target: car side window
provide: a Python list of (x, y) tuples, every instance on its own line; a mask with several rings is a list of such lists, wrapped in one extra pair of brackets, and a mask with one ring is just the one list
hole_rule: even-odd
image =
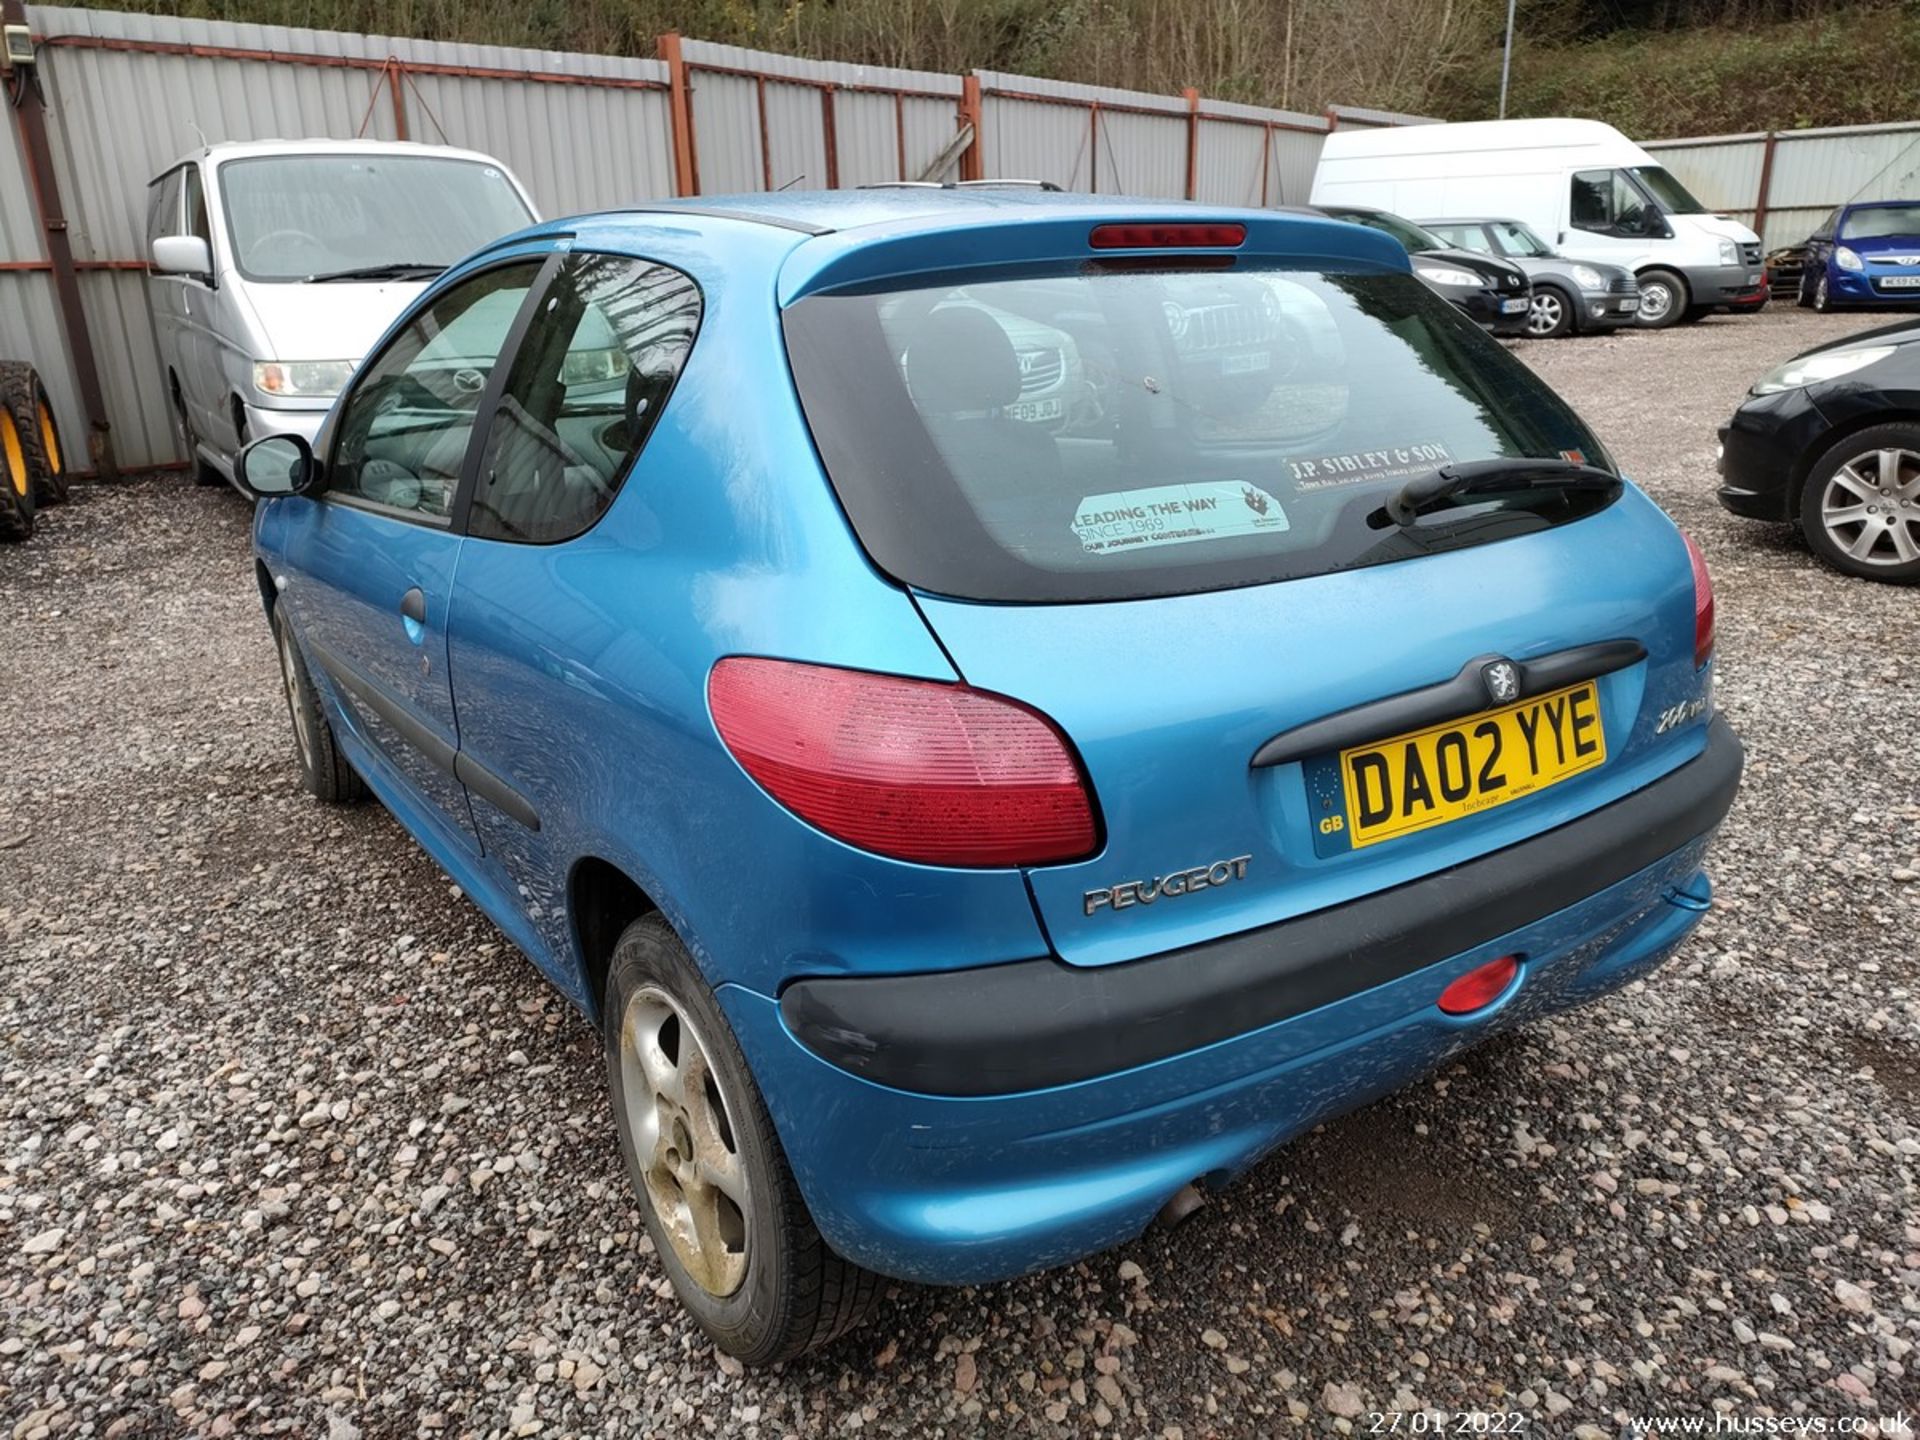
[(565, 260), (547, 289), (516, 356), (491, 424), (467, 521), (470, 535), (520, 543), (554, 543), (585, 532), (606, 511), (658, 419), (691, 348), (701, 315), (701, 294), (691, 278), (669, 267), (623, 256), (576, 253)]
[(325, 495), (362, 502), (429, 523), (444, 523), (450, 514), (481, 401), (519, 311), (540, 270), (541, 260), (535, 259), (494, 268), (454, 286), (417, 311), (361, 373), (337, 420)]
[(1494, 247), (1485, 230), (1480, 225), (1445, 227), (1435, 229), (1435, 233), (1440, 235), (1457, 248), (1484, 254), (1494, 254)]
[(1618, 169), (1577, 172), (1572, 176), (1570, 222), (1576, 228), (1603, 233), (1636, 235), (1644, 232), (1647, 216), (1646, 202), (1630, 180)]
[(150, 252), (153, 240), (180, 233), (181, 170), (174, 170), (150, 186), (147, 226), (147, 239)]
[(184, 170), (186, 204), (185, 208), (186, 218), (185, 233), (195, 236), (207, 242), (211, 248), (212, 238), (201, 175), (197, 166), (189, 166)]

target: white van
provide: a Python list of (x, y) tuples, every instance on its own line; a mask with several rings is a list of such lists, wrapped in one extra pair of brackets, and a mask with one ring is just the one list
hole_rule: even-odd
[(1718, 309), (1758, 309), (1766, 299), (1759, 238), (1744, 224), (1711, 212), (1653, 157), (1608, 124), (1590, 120), (1552, 118), (1337, 130), (1327, 137), (1314, 178), (1311, 203), (1376, 206), (1413, 218), (1485, 215), (1522, 220), (1569, 258), (1624, 266), (1636, 272), (1641, 294), (1638, 323), (1656, 329)]
[(389, 141), (279, 140), (214, 144), (184, 156), (150, 182), (148, 208), (149, 299), (168, 398), (183, 450), (200, 478), (232, 478), (233, 458), (250, 438), (294, 432), (311, 441), (351, 371), (404, 307), (440, 272), (473, 250), (538, 218), (523, 186), (499, 161), (485, 154), (441, 146)]

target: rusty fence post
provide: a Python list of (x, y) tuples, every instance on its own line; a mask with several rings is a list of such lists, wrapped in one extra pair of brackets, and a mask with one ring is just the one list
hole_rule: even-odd
[(1770, 190), (1775, 156), (1778, 140), (1777, 132), (1770, 130), (1765, 135), (1756, 202), (1753, 230), (1760, 238), (1764, 253), (1765, 243), (1764, 230), (1770, 206)]
[(683, 57), (681, 35), (670, 31), (658, 37), (658, 55), (669, 68), (670, 120), (673, 142), (675, 174), (675, 194), (680, 197), (699, 194), (697, 162), (686, 64)]
[(961, 123), (971, 129), (971, 139), (960, 159), (961, 177), (963, 181), (979, 180), (984, 178), (983, 152), (981, 143), (982, 129), (982, 90), (978, 74), (970, 73), (964, 77), (960, 113)]
[(1184, 91), (1188, 109), (1185, 198), (1190, 201), (1197, 199), (1197, 171), (1199, 128), (1199, 91), (1193, 87), (1187, 87)]
[[(16, 75), (15, 121), (19, 131), (52, 274), (62, 330), (88, 428), (88, 451), (94, 473), (110, 479), (118, 475), (106, 406), (90, 332), (77, 279), (77, 272), (48, 136), (43, 78), (38, 66)], [(27, 25), (23, 0), (5, 0), (0, 9), (5, 25)]]

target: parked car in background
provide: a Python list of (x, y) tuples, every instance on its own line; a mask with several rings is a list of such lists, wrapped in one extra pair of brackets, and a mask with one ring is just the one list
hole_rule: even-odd
[(1571, 260), (1557, 253), (1522, 222), (1497, 217), (1419, 221), (1421, 226), (1455, 248), (1500, 256), (1518, 265), (1528, 277), (1532, 293), (1526, 334), (1539, 338), (1613, 330), (1636, 323), (1639, 301), (1638, 285), (1631, 271), (1622, 266)]
[(147, 214), (148, 294), (168, 398), (183, 451), (202, 477), (231, 477), (233, 456), (252, 438), (283, 432), (311, 438), (355, 365), (401, 309), (453, 260), (537, 218), (525, 189), (498, 161), (477, 152), (402, 142), (312, 140), (216, 144), (186, 155), (150, 182)]
[(1805, 352), (1762, 376), (1719, 434), (1719, 500), (1730, 512), (1749, 518), (1797, 523), (1817, 555), (1847, 574), (1896, 583), (1920, 583), (1920, 324), (1911, 321), (1866, 332)]
[(1514, 336), (1527, 333), (1532, 295), (1526, 273), (1516, 264), (1486, 253), (1457, 247), (1400, 216), (1369, 207), (1345, 205), (1312, 206), (1315, 213), (1382, 231), (1398, 242), (1413, 260), (1414, 272), (1485, 329), (1497, 335)]
[[(473, 899), (599, 1026), (622, 1152), (661, 1270), (720, 1347), (755, 1364), (791, 1357), (853, 1325), (880, 1287), (875, 1277), (974, 1284), (1058, 1265), (1127, 1239), (1319, 1122), (1407, 1081), (1502, 1027), (1578, 1005), (1651, 974), (1710, 906), (1704, 854), (1741, 774), (1741, 746), (1711, 706), (1712, 590), (1698, 553), (1556, 394), (1413, 276), (1401, 246), (1373, 229), (1292, 213), (988, 188), (757, 194), (575, 218), (496, 243), (439, 279), (372, 350), (312, 444), (297, 432), (253, 442), (239, 475), (258, 495), (256, 573), (281, 663), (302, 780), (328, 801), (371, 789)], [(1025, 417), (1021, 359), (1050, 331), (1104, 376), (1102, 424), (1055, 432)], [(444, 336), (483, 383), (447, 388)], [(618, 394), (605, 383), (608, 333), (627, 355)], [(1221, 380), (1268, 377), (1257, 398)]]
[(1797, 298), (1800, 294), (1807, 257), (1807, 242), (1803, 240), (1797, 243), (1778, 247), (1767, 252), (1764, 261), (1764, 269), (1771, 294), (1790, 294)]
[(1313, 203), (1383, 206), (1402, 214), (1499, 215), (1520, 219), (1569, 259), (1625, 266), (1636, 275), (1642, 292), (1637, 324), (1658, 329), (1720, 309), (1755, 310), (1766, 298), (1759, 239), (1750, 228), (1701, 204), (1657, 159), (1609, 125), (1591, 120), (1547, 118), (1337, 130), (1326, 138), (1311, 191)]
[(1920, 303), (1920, 201), (1878, 201), (1845, 205), (1835, 210), (1808, 238), (1798, 294), (1799, 304), (1823, 311), (1851, 304), (1891, 305)]

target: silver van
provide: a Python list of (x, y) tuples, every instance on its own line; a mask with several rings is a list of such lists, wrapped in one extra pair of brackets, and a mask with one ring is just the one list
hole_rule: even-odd
[(372, 344), (430, 280), (458, 258), (537, 219), (525, 187), (498, 161), (477, 152), (405, 142), (312, 140), (218, 143), (185, 156), (149, 183), (148, 226), (149, 296), (167, 393), (183, 450), (201, 477), (232, 480), (232, 459), (249, 440), (276, 433), (298, 433), (311, 442), (332, 401)]

